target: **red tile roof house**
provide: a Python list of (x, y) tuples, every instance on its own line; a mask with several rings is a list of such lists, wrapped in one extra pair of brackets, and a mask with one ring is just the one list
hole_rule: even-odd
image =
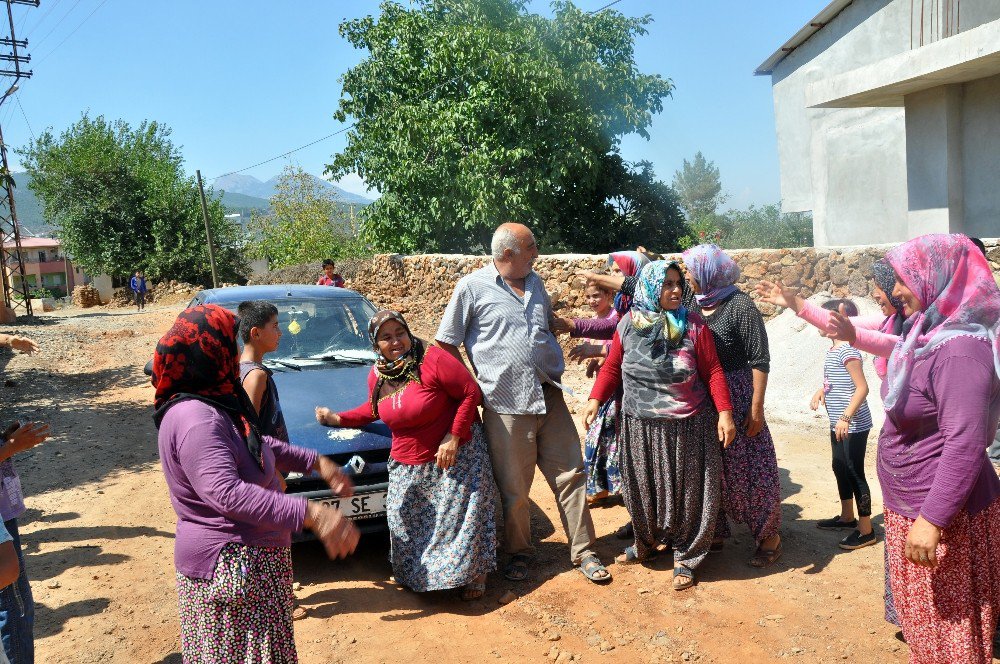
[[(71, 293), (74, 286), (83, 284), (87, 278), (83, 271), (72, 263), (61, 249), (59, 240), (50, 238), (21, 238), (21, 253), (24, 264), (25, 276), (29, 291), (36, 288), (45, 288), (58, 298)], [(6, 267), (16, 291), (17, 281), (20, 277), (17, 273), (16, 262), (11, 258)], [(4, 243), (4, 249), (11, 250), (14, 246), (13, 242)]]

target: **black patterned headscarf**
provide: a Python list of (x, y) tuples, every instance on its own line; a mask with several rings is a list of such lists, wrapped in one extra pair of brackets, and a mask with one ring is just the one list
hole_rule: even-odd
[(895, 287), (896, 279), (896, 273), (885, 259), (880, 259), (872, 265), (873, 278), (877, 286), (883, 291), (896, 312), (892, 325), (894, 334), (898, 336), (902, 333), (903, 324), (906, 317), (903, 308), (903, 302), (898, 298), (892, 295)]
[[(378, 380), (371, 393), (371, 404), (373, 415), (378, 417), (378, 401), (402, 389), (409, 381), (420, 383), (420, 367), (426, 352), (424, 342), (414, 336), (401, 313), (389, 310), (380, 310), (374, 315), (369, 324), (368, 330), (372, 345), (377, 357), (374, 369)], [(393, 320), (399, 323), (406, 331), (411, 344), (410, 350), (393, 361), (383, 356), (378, 346), (377, 337), (379, 329), (386, 323)]]

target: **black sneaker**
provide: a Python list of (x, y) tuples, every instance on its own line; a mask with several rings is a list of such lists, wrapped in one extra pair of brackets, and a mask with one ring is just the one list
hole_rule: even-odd
[(854, 529), (857, 527), (858, 523), (856, 519), (849, 521), (842, 521), (840, 517), (838, 516), (830, 519), (821, 520), (817, 522), (816, 527), (825, 530)]
[(868, 535), (862, 535), (859, 530), (855, 530), (848, 536), (839, 542), (839, 547), (846, 550), (854, 550), (874, 545), (878, 541), (874, 529)]

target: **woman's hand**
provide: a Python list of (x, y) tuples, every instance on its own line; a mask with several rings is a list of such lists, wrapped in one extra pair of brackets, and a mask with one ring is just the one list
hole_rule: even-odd
[(813, 396), (811, 400), (810, 405), (811, 410), (816, 411), (824, 402), (824, 391), (820, 388)]
[(15, 453), (25, 451), (30, 449), (44, 441), (50, 436), (50, 429), (48, 424), (39, 422), (28, 422), (15, 429), (7, 437), (7, 444), (11, 446)]
[(596, 358), (602, 356), (603, 345), (599, 344), (586, 343), (582, 343), (570, 349), (568, 355), (569, 359), (574, 360), (579, 363), (587, 359)]
[(315, 407), (315, 413), (317, 421), (324, 426), (337, 427), (341, 426), (341, 421), (339, 415), (335, 413), (328, 408), (324, 407)]
[(600, 407), (600, 402), (595, 399), (590, 399), (584, 409), (582, 415), (583, 424), (585, 429), (589, 429), (593, 422), (596, 418)]
[(554, 334), (569, 334), (575, 330), (575, 324), (573, 319), (564, 317), (554, 316), (550, 319), (550, 331)]
[(785, 286), (779, 282), (774, 282), (762, 280), (754, 287), (760, 299), (771, 304), (792, 309), (796, 313), (798, 313), (802, 305), (803, 300), (798, 294), (797, 290)]
[(736, 434), (736, 429), (731, 409), (719, 412), (718, 423), (718, 435), (719, 441), (723, 443), (724, 448), (729, 446), (735, 438)]
[(753, 404), (750, 409), (742, 425), (747, 437), (753, 437), (759, 434), (763, 428), (765, 423), (763, 405)]
[(17, 336), (11, 336), (9, 339), (9, 343), (12, 348), (26, 354), (31, 354), (39, 350), (39, 348), (36, 342), (25, 337)]
[(446, 470), (455, 464), (458, 452), (460, 440), (458, 436), (448, 433), (442, 440), (435, 455), (436, 465), (443, 470)]
[(304, 526), (310, 529), (323, 544), (330, 559), (344, 558), (353, 553), (358, 543), (360, 535), (356, 527), (338, 510), (314, 501), (309, 501), (307, 505)]
[(839, 442), (845, 440), (849, 435), (850, 423), (842, 420), (838, 420), (835, 426), (834, 431), (836, 439)]
[(846, 313), (844, 305), (840, 305), (840, 312), (830, 312), (826, 329), (826, 333), (836, 340), (845, 341), (850, 344), (854, 344), (856, 340), (856, 328), (850, 320)]
[(904, 549), (904, 557), (915, 564), (928, 567), (933, 567), (937, 566), (936, 547), (940, 541), (941, 529), (927, 521), (921, 514), (911, 526), (907, 538)]
[(348, 497), (353, 495), (354, 485), (350, 478), (344, 474), (335, 462), (323, 455), (319, 455), (313, 468), (328, 485), (335, 494), (340, 497)]

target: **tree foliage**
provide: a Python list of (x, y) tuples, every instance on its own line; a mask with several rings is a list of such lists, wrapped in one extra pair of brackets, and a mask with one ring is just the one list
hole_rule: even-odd
[(673, 186), (680, 200), (680, 204), (689, 222), (694, 223), (710, 222), (720, 206), (729, 199), (723, 192), (720, 172), (713, 162), (705, 159), (700, 150), (690, 162), (685, 158), (681, 169), (675, 172)]
[(779, 202), (760, 206), (752, 205), (743, 210), (730, 210), (720, 217), (718, 226), (721, 236), (722, 246), (733, 249), (742, 248), (783, 248), (808, 247), (813, 245), (813, 231), (811, 214), (795, 213), (782, 214)]
[(635, 133), (648, 138), (647, 128), (673, 86), (669, 80), (639, 72), (634, 59), (634, 40), (645, 33), (650, 17), (631, 18), (611, 9), (589, 15), (568, 2), (554, 2), (552, 19), (527, 12), (525, 0), (418, 0), (411, 9), (395, 2), (383, 2), (380, 15), (343, 22), (339, 32), (356, 48), (367, 51), (368, 56), (343, 76), (343, 93), (336, 116), (340, 121), (355, 118), (346, 147), (327, 168), (335, 177), (354, 171), (383, 194), (363, 212), (363, 234), (376, 248), (403, 251), (466, 251), (486, 248), (497, 223), (516, 219), (531, 226), (538, 235), (578, 249), (576, 224), (595, 224), (607, 219), (607, 201), (599, 195), (609, 181), (626, 179), (627, 173), (616, 153), (622, 136)]
[[(126, 275), (140, 268), (153, 278), (176, 279), (207, 284), (211, 277), (200, 198), (194, 179), (183, 173), (181, 151), (170, 142), (170, 129), (156, 122), (144, 122), (134, 129), (122, 120), (111, 122), (85, 115), (56, 138), (49, 129), (19, 152), (45, 216), (57, 229), (57, 233), (72, 260), (90, 274)], [(221, 280), (234, 282), (246, 274), (246, 264), (242, 254), (243, 235), (239, 227), (227, 222), (221, 202), (212, 195), (208, 206)]]
[(324, 190), (314, 177), (300, 167), (289, 165), (282, 173), (276, 185), (276, 191), (270, 200), (270, 209), (265, 213), (254, 210), (251, 215), (250, 229), (252, 236), (248, 253), (255, 258), (266, 259), (272, 269), (330, 258), (341, 258), (357, 254), (361, 249), (351, 217), (328, 190)]

